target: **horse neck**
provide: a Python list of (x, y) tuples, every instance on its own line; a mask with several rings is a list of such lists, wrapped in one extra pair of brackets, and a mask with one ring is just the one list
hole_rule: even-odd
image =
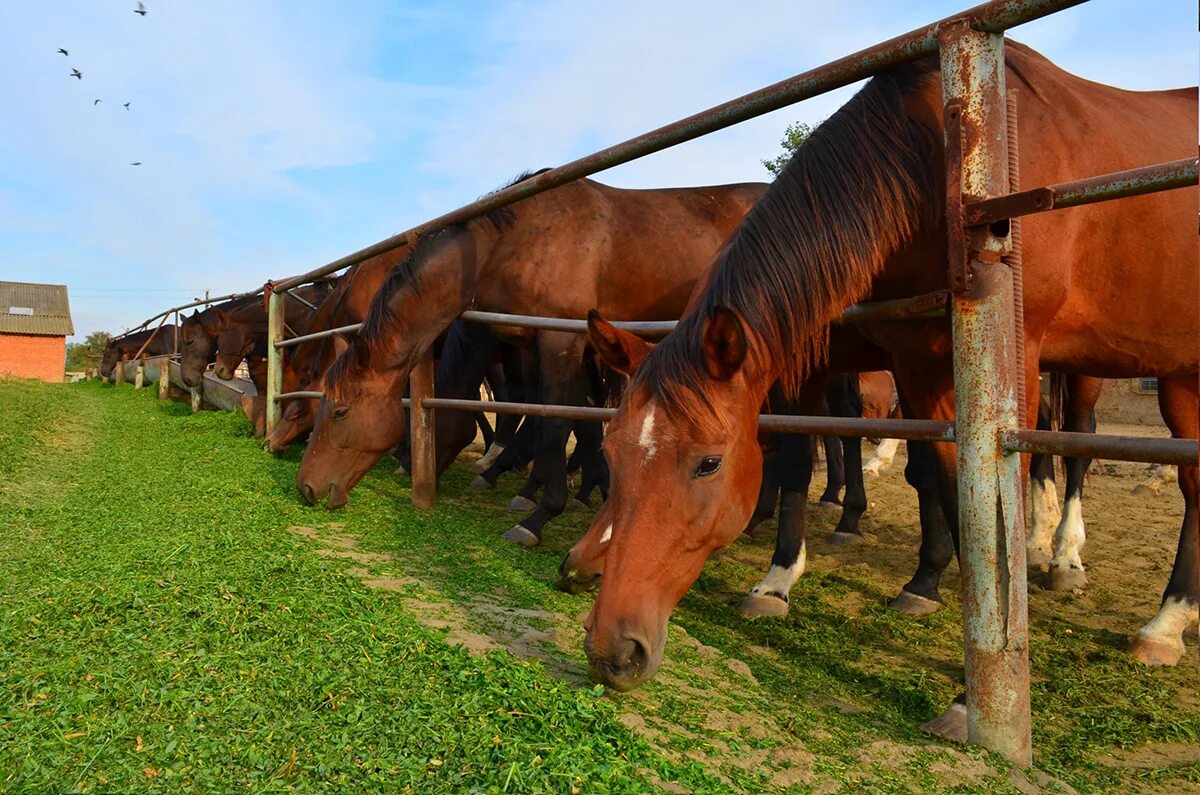
[[(436, 248), (424, 254), (408, 282), (398, 287), (387, 299), (387, 316), (376, 337), (371, 340), (373, 352), (373, 370), (400, 369), (406, 372), (430, 350), (439, 335), (464, 311), (474, 303), (477, 280), (484, 276), (482, 271), (499, 234), (472, 222), (465, 230), (448, 234), (436, 244)], [(380, 294), (375, 300), (384, 300)], [(377, 310), (373, 305), (371, 315)]]

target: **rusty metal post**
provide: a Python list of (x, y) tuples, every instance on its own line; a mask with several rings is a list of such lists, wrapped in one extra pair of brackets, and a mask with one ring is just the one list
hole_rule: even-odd
[(112, 375), (113, 379), (114, 385), (120, 384), (123, 380), (124, 376), (124, 362), (119, 360), (115, 363)]
[(135, 389), (140, 389), (144, 387), (145, 369), (145, 363), (144, 359), (138, 359), (136, 364), (134, 385)]
[(283, 338), (285, 314), (284, 302), (286, 294), (272, 289), (268, 299), (267, 358), (267, 385), (265, 403), (266, 434), (270, 435), (279, 423), (281, 416), (281, 407), (277, 396), (283, 392), (282, 385), (283, 372), (282, 363), (282, 350), (276, 345)]
[(437, 480), (434, 438), (434, 409), (423, 406), (424, 399), (434, 397), (434, 361), (431, 352), (423, 357), (411, 371), (409, 384), (410, 388), (411, 410), (410, 444), (412, 461), (411, 474), (412, 503), (419, 509), (430, 509), (435, 505)]
[(191, 412), (196, 413), (202, 409), (203, 382), (201, 386), (190, 388), (190, 400)]
[(177, 308), (174, 312), (174, 324), (175, 328), (173, 340), (173, 356), (179, 356), (179, 340), (181, 331), (180, 324), (179, 311)]
[(170, 357), (163, 357), (160, 361), (160, 365), (158, 385), (158, 400), (167, 400), (170, 395)]
[(1001, 34), (977, 32), (965, 21), (948, 24), (939, 31), (946, 139), (947, 199), (956, 407), (956, 424), (968, 739), (1024, 767), (1032, 764), (1025, 547), (1020, 491), (1020, 455), (1006, 453), (1000, 443), (1000, 433), (1017, 429), (1016, 369), (1021, 367), (1014, 333), (1012, 272), (1001, 260), (1010, 248), (1008, 223), (963, 229), (962, 203), (1008, 193), (1004, 42)]

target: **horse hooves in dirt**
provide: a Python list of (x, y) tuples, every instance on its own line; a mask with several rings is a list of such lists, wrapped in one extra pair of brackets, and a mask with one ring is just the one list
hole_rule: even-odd
[(527, 512), (532, 510), (536, 507), (536, 503), (528, 498), (521, 495), (515, 495), (506, 505), (506, 510), (514, 512)]
[(910, 592), (903, 589), (898, 596), (889, 601), (889, 607), (901, 613), (911, 616), (922, 616), (931, 614), (941, 609), (943, 605), (940, 601), (927, 598)]
[(1085, 570), (1071, 566), (1055, 566), (1051, 565), (1048, 570), (1045, 580), (1045, 586), (1047, 590), (1058, 591), (1071, 591), (1084, 588), (1087, 583), (1087, 576)]
[(477, 476), (469, 484), (468, 489), (474, 491), (482, 491), (494, 488), (494, 484), (490, 482), (482, 476)]
[(1146, 665), (1153, 666), (1175, 666), (1183, 656), (1185, 652), (1185, 646), (1181, 640), (1175, 641), (1139, 634), (1130, 646), (1129, 653), (1136, 659)]
[(541, 542), (537, 535), (520, 525), (515, 525), (502, 535), (503, 539), (517, 544), (525, 548), (531, 548), (536, 546)]
[(779, 617), (786, 616), (789, 610), (789, 602), (773, 594), (752, 594), (744, 598), (737, 610), (744, 618), (773, 617)]
[(955, 701), (938, 717), (921, 725), (922, 730), (953, 742), (967, 742), (967, 713), (965, 704), (959, 701)]
[(858, 533), (854, 533), (839, 531), (833, 533), (830, 539), (830, 543), (836, 545), (856, 545), (866, 543), (865, 537)]

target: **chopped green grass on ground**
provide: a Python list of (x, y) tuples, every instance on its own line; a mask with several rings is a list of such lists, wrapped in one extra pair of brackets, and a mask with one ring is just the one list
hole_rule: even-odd
[(1184, 790), (1200, 784), (1200, 758), (1166, 754), (1160, 765), (1125, 758), (1146, 743), (1188, 748), (1200, 739), (1200, 711), (1187, 670), (1152, 671), (1122, 656), (1120, 636), (1061, 621), (1042, 621), (1033, 643), (1036, 771), (1016, 772), (991, 755), (932, 741), (916, 729), (951, 700), (961, 681), (960, 613), (953, 608), (917, 621), (884, 608), (890, 589), (862, 566), (811, 572), (796, 586), (787, 619), (748, 623), (732, 610), (759, 572), (745, 557), (770, 545), (768, 537), (736, 545), (713, 561), (675, 615), (662, 674), (635, 695), (610, 696), (585, 680), (579, 623), (592, 601), (553, 590), (554, 569), (588, 518), (573, 514), (551, 525), (546, 546), (529, 552), (497, 540), (512, 518), (499, 507), (508, 493), (470, 494), (464, 467), (447, 473), (435, 511), (412, 510), (406, 482), (385, 462), (357, 487), (346, 510), (335, 513), (302, 505), (293, 486), (300, 450), (276, 460), (263, 452), (243, 417), (155, 401), (153, 391), (86, 383), (67, 387), (0, 380), (0, 788), (13, 792), (268, 791), (445, 792), (834, 792), (963, 792)]

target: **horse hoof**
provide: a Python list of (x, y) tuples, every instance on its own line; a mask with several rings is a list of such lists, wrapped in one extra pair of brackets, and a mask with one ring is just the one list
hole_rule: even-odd
[(840, 509), (841, 507), (840, 503), (823, 499), (822, 499), (813, 504), (815, 507), (827, 510), (831, 510)]
[(482, 458), (480, 458), (470, 464), (467, 471), (477, 475), (481, 474), (487, 470), (488, 465), (484, 463)]
[(876, 467), (864, 466), (863, 473), (865, 476), (878, 477), (880, 476), (880, 470)]
[(1050, 565), (1045, 581), (1047, 590), (1056, 591), (1071, 591), (1084, 588), (1087, 583), (1086, 573), (1083, 569), (1070, 566), (1058, 566)]
[(943, 608), (942, 602), (915, 594), (903, 589), (898, 596), (889, 601), (889, 607), (903, 614), (911, 616), (923, 616), (931, 614)]
[(571, 498), (566, 505), (566, 510), (570, 512), (585, 512), (593, 510), (589, 504), (577, 498)]
[(965, 703), (955, 702), (938, 717), (921, 725), (922, 730), (953, 742), (967, 742), (967, 713)]
[(506, 509), (515, 512), (526, 512), (534, 509), (537, 505), (533, 501), (521, 495), (515, 495), (506, 505)]
[(1049, 565), (1052, 555), (1050, 551), (1041, 549), (1027, 549), (1027, 571), (1034, 573), (1046, 572), (1049, 568)]
[(1141, 496), (1146, 495), (1155, 496), (1159, 494), (1159, 489), (1144, 483), (1136, 485), (1131, 491), (1131, 494)]
[(409, 470), (402, 464), (398, 465), (394, 473), (395, 475), (406, 476), (410, 475)]
[(789, 610), (789, 603), (777, 596), (768, 594), (760, 595), (751, 593), (747, 596), (738, 607), (738, 611), (744, 618), (773, 617), (781, 617), (786, 616)]
[(1130, 646), (1129, 653), (1141, 663), (1151, 666), (1175, 666), (1183, 656), (1185, 652), (1185, 648), (1181, 639), (1166, 640), (1139, 634)]
[(471, 482), (468, 487), (470, 491), (482, 491), (494, 488), (494, 485), (486, 479), (481, 476), (476, 476)]
[(520, 525), (515, 525), (502, 535), (502, 539), (515, 543), (524, 548), (531, 548), (536, 546), (540, 543), (540, 539), (534, 533)]
[(865, 543), (866, 539), (860, 534), (841, 531), (837, 531), (831, 536), (830, 543), (836, 545), (855, 545)]

